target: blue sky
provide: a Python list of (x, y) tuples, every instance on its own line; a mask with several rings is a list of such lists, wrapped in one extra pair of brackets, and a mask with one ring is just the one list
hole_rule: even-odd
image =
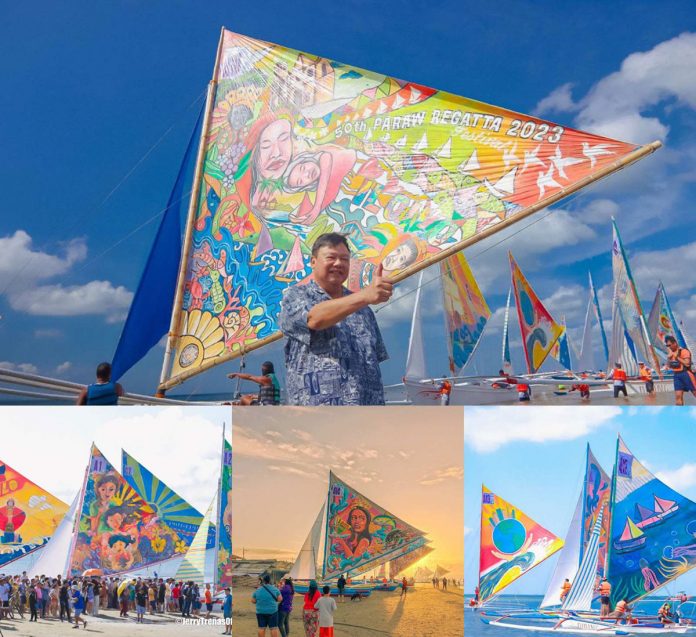
[[(524, 231), (520, 226), (466, 251), (493, 311), (503, 306), (509, 279), (506, 251), (510, 249), (553, 314), (564, 317), (577, 341), (585, 310), (587, 269), (593, 272), (608, 317), (610, 275), (610, 215), (617, 217), (645, 306), (649, 307), (658, 280), (662, 277), (676, 312), (696, 334), (696, 290), (690, 273), (696, 266), (691, 203), (696, 193), (693, 140), (696, 102), (696, 20), (688, 2), (475, 3), (349, 2), (340, 3), (278, 2), (253, 3), (152, 1), (105, 3), (47, 2), (3, 3), (0, 120), (3, 186), (0, 195), (0, 365), (86, 382), (97, 362), (111, 358), (155, 230), (201, 104), (222, 25), (245, 34), (633, 142), (661, 139), (666, 145), (659, 153), (565, 203)], [(378, 312), (392, 359), (382, 366), (386, 383), (397, 382), (403, 374), (413, 294)], [(430, 284), (426, 295), (429, 372), (439, 375), (447, 368), (436, 284)], [(153, 391), (162, 361), (159, 347), (123, 380), (129, 390)], [(475, 370), (490, 372), (498, 369), (501, 314), (498, 310), (477, 355)], [(220, 391), (230, 387), (223, 374), (238, 368), (234, 362), (185, 384), (184, 392)], [(251, 369), (266, 358), (281, 359), (279, 345), (249, 358)], [(518, 334), (513, 331), (513, 363), (522, 368)]]
[[(630, 451), (653, 473), (684, 496), (696, 501), (696, 440), (692, 434), (696, 425), (696, 410), (672, 407), (664, 408), (624, 408), (612, 407), (564, 408), (546, 407), (521, 410), (501, 407), (497, 408), (467, 408), (465, 416), (465, 444), (464, 465), (465, 489), (465, 592), (473, 592), (478, 576), (481, 484), (517, 506), (547, 529), (564, 538), (576, 504), (584, 471), (585, 447), (587, 443), (604, 469), (610, 473), (614, 462), (617, 434), (621, 435)], [(557, 558), (551, 557), (507, 589), (510, 594), (544, 594)], [(692, 571), (666, 590), (670, 592), (694, 589), (696, 573)]]

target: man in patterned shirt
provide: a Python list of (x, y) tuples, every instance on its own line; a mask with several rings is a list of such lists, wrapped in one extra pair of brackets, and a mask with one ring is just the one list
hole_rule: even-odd
[(379, 363), (387, 359), (388, 355), (373, 312), (368, 306), (388, 301), (392, 294), (393, 283), (382, 276), (382, 265), (377, 268), (370, 284), (358, 292), (352, 293), (342, 285), (349, 276), (350, 250), (345, 236), (335, 233), (320, 235), (313, 245), (311, 263), (314, 279), (305, 285), (292, 286), (285, 291), (279, 320), (280, 328), (287, 339), (285, 349), (288, 405), (384, 405), (384, 393)]

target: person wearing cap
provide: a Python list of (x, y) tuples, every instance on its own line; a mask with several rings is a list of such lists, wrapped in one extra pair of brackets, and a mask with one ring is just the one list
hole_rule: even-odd
[(665, 367), (673, 372), (673, 379), (676, 405), (684, 406), (684, 391), (690, 391), (696, 398), (696, 378), (692, 370), (692, 358), (691, 353), (686, 347), (680, 347), (674, 336), (669, 335), (665, 337), (665, 343), (668, 349), (667, 355), (668, 359)]
[(85, 599), (77, 584), (73, 584), (72, 589), (72, 593), (74, 617), (74, 624), (73, 628), (79, 628), (79, 622), (82, 622), (84, 629), (87, 624), (86, 620), (82, 619), (81, 615), (84, 611), (85, 607)]
[(336, 233), (328, 233), (319, 236), (313, 245), (311, 261), (312, 277), (309, 282), (288, 287), (284, 292), (278, 326), (286, 338), (285, 352), (288, 404), (308, 406), (331, 405), (384, 405), (384, 391), (380, 365), (388, 356), (375, 316), (369, 306), (386, 302), (392, 297), (393, 282), (383, 275), (383, 268), (381, 264), (374, 269), (370, 283), (355, 293), (343, 286), (350, 274), (351, 254), (346, 236)]
[(627, 375), (620, 362), (616, 362), (614, 368), (608, 378), (613, 380), (613, 392), (614, 398), (618, 398), (619, 393), (623, 393), (624, 397), (627, 397), (626, 383)]
[(279, 382), (275, 374), (274, 365), (271, 361), (265, 361), (261, 367), (261, 376), (253, 375), (239, 372), (228, 374), (228, 378), (232, 379), (237, 378), (255, 383), (259, 385), (259, 390), (258, 395), (248, 394), (241, 396), (238, 404), (243, 406), (256, 405), (280, 405), (280, 396), (281, 390)]
[(647, 367), (643, 361), (639, 361), (639, 377), (641, 381), (645, 382), (646, 391), (651, 395), (654, 391), (654, 384), (652, 378), (652, 370), (648, 367)]

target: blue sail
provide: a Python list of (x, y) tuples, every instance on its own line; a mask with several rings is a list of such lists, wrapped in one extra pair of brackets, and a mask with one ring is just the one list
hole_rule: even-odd
[(169, 330), (172, 305), (175, 294), (182, 246), (182, 219), (188, 207), (188, 200), (184, 191), (185, 185), (192, 177), (196, 156), (196, 141), (199, 137), (203, 110), (201, 110), (189, 142), (175, 182), (131, 306), (112, 361), (112, 379), (116, 381), (148, 353)]

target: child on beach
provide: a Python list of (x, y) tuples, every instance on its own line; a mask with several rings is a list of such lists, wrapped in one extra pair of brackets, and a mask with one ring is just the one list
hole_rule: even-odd
[(331, 588), (327, 585), (322, 588), (323, 596), (315, 603), (315, 607), (319, 612), (319, 637), (333, 637), (334, 633), (334, 620), (333, 616), (337, 608), (336, 601), (330, 596)]

